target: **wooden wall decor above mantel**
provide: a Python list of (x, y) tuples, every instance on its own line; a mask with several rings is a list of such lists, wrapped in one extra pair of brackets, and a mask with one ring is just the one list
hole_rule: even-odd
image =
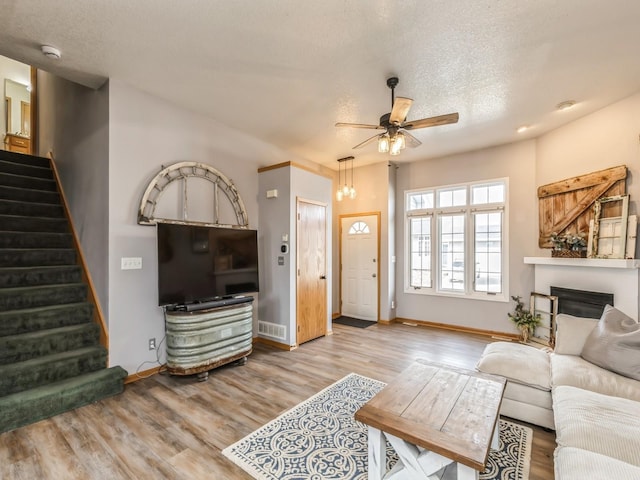
[[(589, 230), (589, 223), (593, 218), (593, 205), (595, 201), (604, 196), (626, 195), (626, 185), (627, 167), (623, 165), (607, 169), (545, 185), (538, 188), (539, 210), (539, 248), (552, 248), (550, 239), (551, 233), (562, 234), (566, 232), (581, 233), (587, 238)], [(618, 205), (611, 205), (603, 216), (607, 217), (621, 215), (614, 209), (619, 209)]]

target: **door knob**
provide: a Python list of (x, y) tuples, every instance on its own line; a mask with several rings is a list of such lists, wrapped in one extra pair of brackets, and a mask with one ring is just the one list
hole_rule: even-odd
[(373, 278), (376, 278), (376, 274), (374, 272), (372, 275)]
[(321, 275), (320, 278), (321, 279), (323, 280), (327, 278), (326, 277), (325, 275)]

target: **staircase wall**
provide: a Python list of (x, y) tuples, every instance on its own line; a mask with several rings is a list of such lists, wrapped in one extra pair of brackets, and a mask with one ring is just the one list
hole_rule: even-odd
[(39, 120), (38, 155), (45, 157), (53, 151), (57, 168), (67, 199), (76, 231), (78, 235), (100, 304), (108, 324), (108, 270), (109, 158), (109, 87), (108, 82), (96, 91), (60, 78), (43, 71), (38, 71), (38, 112)]

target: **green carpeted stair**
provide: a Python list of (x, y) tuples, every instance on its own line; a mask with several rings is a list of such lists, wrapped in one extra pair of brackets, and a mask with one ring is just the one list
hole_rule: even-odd
[(107, 368), (107, 350), (100, 345), (100, 328), (93, 320), (93, 305), (87, 301), (87, 287), (78, 263), (70, 228), (66, 218), (51, 168), (47, 159), (0, 150), (0, 433), (17, 428), (122, 392), (126, 371), (119, 367)]

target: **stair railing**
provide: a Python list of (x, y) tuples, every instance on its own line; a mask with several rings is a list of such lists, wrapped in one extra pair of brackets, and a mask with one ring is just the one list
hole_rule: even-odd
[(100, 329), (100, 343), (108, 352), (109, 342), (108, 331), (106, 326), (105, 317), (98, 298), (96, 292), (81, 245), (78, 235), (73, 223), (72, 218), (68, 204), (56, 166), (52, 152), (49, 152), (48, 156), (63, 207), (65, 215), (69, 223), (75, 249), (78, 256), (78, 263), (81, 267), (82, 275), (82, 280), (87, 284), (88, 288), (87, 301), (93, 305), (93, 321), (99, 325)]

